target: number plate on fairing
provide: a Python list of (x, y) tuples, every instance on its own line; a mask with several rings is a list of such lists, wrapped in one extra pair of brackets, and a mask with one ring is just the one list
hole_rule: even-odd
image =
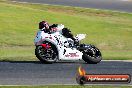
[(63, 60), (78, 60), (82, 59), (82, 55), (84, 54), (76, 49), (67, 48), (65, 54), (63, 56)]

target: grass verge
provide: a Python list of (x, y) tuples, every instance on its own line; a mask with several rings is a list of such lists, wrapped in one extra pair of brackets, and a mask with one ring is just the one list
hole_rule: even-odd
[(97, 46), (102, 52), (103, 58), (106, 59), (131, 60), (132, 58), (132, 27), (132, 14), (130, 13), (123, 13), (107, 11), (84, 8), (65, 6), (56, 6), (50, 5), (36, 4), (24, 3), (12, 2), (4, 0), (1, 0), (0, 3), (0, 47), (0, 59), (1, 61), (16, 60), (37, 60), (34, 55), (34, 50), (33, 39), (38, 28), (38, 23), (43, 20), (47, 20), (50, 23), (59, 23), (63, 24), (67, 27), (69, 27), (74, 34), (81, 33), (85, 33), (88, 35), (86, 39), (82, 42), (93, 44)]

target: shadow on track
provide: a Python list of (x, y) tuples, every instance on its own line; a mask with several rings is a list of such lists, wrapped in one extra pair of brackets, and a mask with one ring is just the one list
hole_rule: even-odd
[(4, 62), (15, 63), (32, 63), (39, 64), (43, 64), (39, 61), (13, 61), (8, 60), (4, 61), (0, 61), (0, 62)]
[[(51, 64), (88, 64), (83, 61), (59, 61)], [(16, 63), (28, 63), (41, 64), (45, 64), (39, 61), (14, 61), (6, 60), (2, 60), (4, 61), (0, 61), (1, 62)]]

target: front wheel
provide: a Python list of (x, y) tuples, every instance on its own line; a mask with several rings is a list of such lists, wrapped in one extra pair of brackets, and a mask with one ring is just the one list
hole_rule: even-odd
[(36, 57), (43, 63), (51, 63), (56, 62), (58, 55), (57, 56), (57, 51), (54, 45), (50, 43), (46, 43), (46, 44), (50, 44), (51, 47), (49, 48), (45, 48), (42, 46), (41, 45), (37, 46), (36, 45), (35, 53)]
[(100, 50), (94, 46), (92, 45), (91, 44), (90, 48), (89, 48), (85, 50), (84, 50), (82, 58), (85, 62), (92, 64), (96, 64), (100, 62), (102, 60), (102, 56)]

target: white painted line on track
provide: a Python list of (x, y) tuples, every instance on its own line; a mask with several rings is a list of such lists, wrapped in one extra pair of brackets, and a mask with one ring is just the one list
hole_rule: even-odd
[(107, 62), (111, 61), (118, 62), (132, 62), (132, 60), (101, 60)]
[(126, 2), (131, 1), (132, 1), (132, 0), (120, 0), (123, 1), (128, 1)]

